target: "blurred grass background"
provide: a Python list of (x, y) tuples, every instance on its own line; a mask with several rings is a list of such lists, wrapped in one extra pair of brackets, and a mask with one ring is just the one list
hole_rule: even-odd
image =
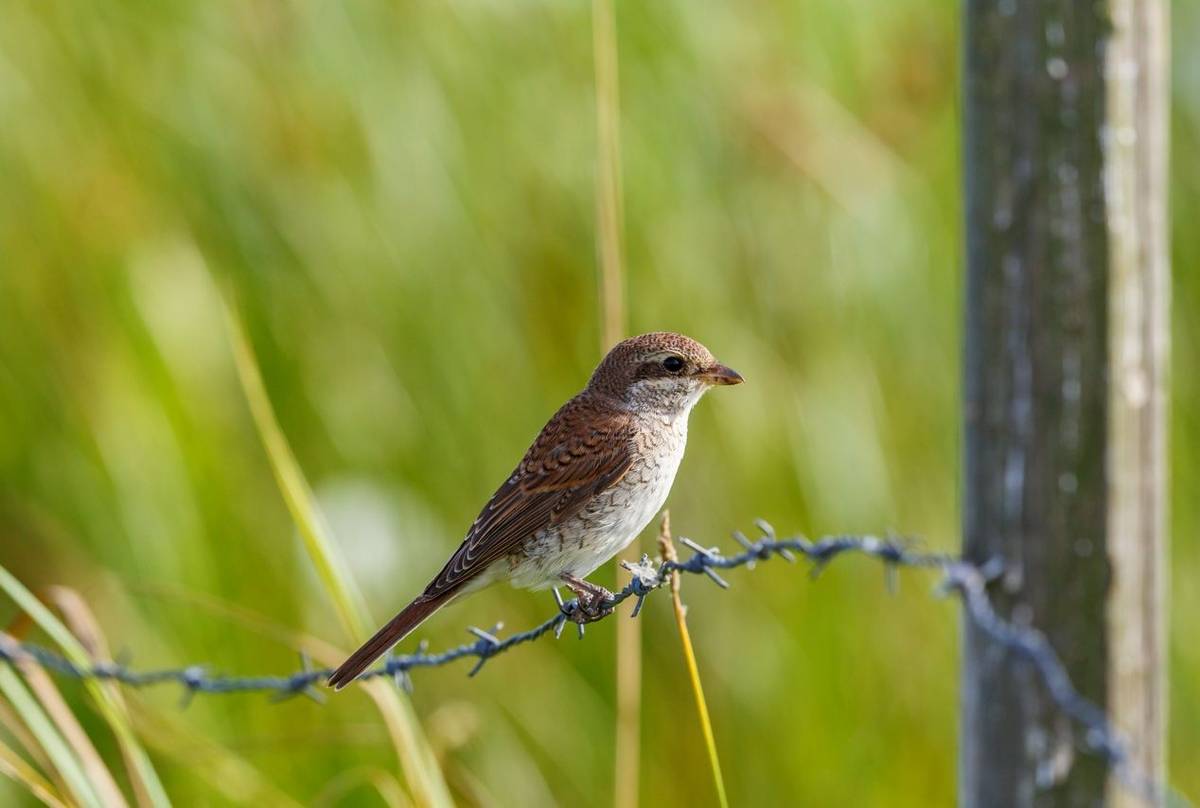
[[(527, 0), (397, 3), (6, 0), (0, 43), (0, 562), (34, 590), (61, 583), (81, 592), (113, 645), (143, 667), (204, 661), (231, 673), (293, 670), (296, 654), (246, 615), (345, 644), (277, 490), (237, 381), (217, 290), (236, 295), (280, 421), (379, 620), (423, 586), (549, 414), (582, 385), (599, 356), (594, 210), (595, 135), (589, 5)], [(618, 5), (629, 330), (675, 329), (697, 336), (750, 382), (708, 398), (694, 416), (690, 450), (670, 502), (675, 532), (711, 544), (762, 515), (786, 531), (904, 531), (953, 551), (958, 530), (961, 231), (958, 105), (959, 4), (831, 0), (744, 4), (670, 1)], [(734, 574), (731, 592), (689, 581), (684, 592), (733, 804), (949, 805), (955, 796), (957, 609), (927, 596), (931, 580), (909, 575), (893, 598), (875, 565), (845, 563), (814, 583), (784, 567)], [(475, 681), (454, 670), (418, 673), (414, 704), (459, 800), (508, 805), (608, 804), (612, 795), (613, 623), (593, 626), (585, 641), (543, 642), (494, 660)], [(357, 690), (327, 704), (201, 697), (180, 715), (173, 690), (134, 699), (167, 743), (149, 746), (166, 788), (182, 805), (272, 801), (237, 784), (264, 783), (302, 803), (374, 804), (396, 762), (378, 714)], [(1198, 326), (1200, 231), (1200, 99), (1200, 3), (1173, 4), (1174, 381), (1172, 423), (1171, 759), (1175, 784), (1200, 794), (1200, 646), (1200, 567)], [(666, 597), (646, 608), (642, 797), (647, 805), (710, 805), (712, 796)], [(549, 613), (550, 599), (498, 588), (438, 616), (418, 633), (438, 647), (462, 641), (466, 624), (526, 627)], [(109, 761), (117, 747), (77, 686), (63, 688)], [(22, 804), (29, 795), (0, 779), (0, 804)]]

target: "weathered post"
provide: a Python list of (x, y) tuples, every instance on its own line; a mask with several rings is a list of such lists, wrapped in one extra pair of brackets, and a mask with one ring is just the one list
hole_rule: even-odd
[[(1163, 772), (1164, 722), (1165, 389), (1168, 283), (1166, 238), (1167, 2), (1158, 0), (966, 0), (964, 84), (967, 287), (966, 291), (964, 553), (975, 562), (1001, 556), (1007, 568), (990, 590), (1002, 614), (1045, 631), (1080, 691), (1106, 709), (1127, 738), (1140, 770), (1157, 778)], [(1029, 669), (968, 625), (965, 632), (960, 800), (964, 806), (1091, 806), (1128, 799), (1110, 788), (1105, 768), (1055, 711)]]

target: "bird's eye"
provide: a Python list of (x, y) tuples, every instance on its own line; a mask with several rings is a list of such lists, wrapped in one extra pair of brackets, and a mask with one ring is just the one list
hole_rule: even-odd
[(685, 366), (685, 362), (681, 357), (675, 356), (669, 356), (662, 361), (663, 368), (670, 373), (676, 374), (682, 371)]

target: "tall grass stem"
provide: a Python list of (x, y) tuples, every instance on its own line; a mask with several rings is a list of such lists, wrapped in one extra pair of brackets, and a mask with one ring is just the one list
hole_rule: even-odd
[[(596, 187), (596, 223), (600, 286), (601, 352), (605, 352), (623, 337), (626, 326), (625, 285), (623, 258), (622, 165), (621, 157), (618, 55), (614, 0), (593, 0), (593, 41), (597, 136)], [(638, 803), (640, 748), (641, 678), (642, 663), (640, 622), (632, 620), (618, 622), (616, 637), (616, 714), (614, 762), (614, 801), (617, 808), (634, 808)], [(617, 566), (618, 582), (624, 572)]]
[[(683, 654), (696, 704), (698, 716), (707, 750), (718, 802), (721, 808), (729, 808), (712, 726), (694, 651), (686, 621), (686, 609), (682, 602), (680, 592), (680, 576), (677, 570), (671, 573), (670, 584), (674, 613), (681, 640)], [(677, 561), (677, 555), (671, 538), (669, 512), (663, 512), (659, 541), (660, 551), (664, 560)]]
[[(241, 322), (231, 303), (225, 306), (226, 320), (238, 375), (249, 405), (252, 417), (282, 495), (319, 577), (334, 605), (348, 637), (356, 644), (366, 639), (371, 625), (363, 596), (351, 577), (348, 568), (316, 503), (311, 489), (276, 419), (253, 351)], [(378, 706), (395, 745), (400, 764), (416, 802), (423, 806), (449, 806), (453, 804), (440, 768), (408, 700), (387, 683), (376, 681), (366, 687)]]

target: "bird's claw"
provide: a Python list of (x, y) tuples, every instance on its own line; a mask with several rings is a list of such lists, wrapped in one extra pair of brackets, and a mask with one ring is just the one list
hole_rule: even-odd
[(608, 604), (612, 596), (610, 592), (605, 591), (594, 595), (582, 595), (575, 601), (574, 606), (567, 615), (570, 620), (581, 625), (602, 619), (613, 613), (614, 607)]
[(601, 586), (577, 579), (572, 579), (565, 581), (577, 598), (574, 601), (564, 605), (563, 610), (568, 619), (580, 625), (596, 621), (612, 614), (614, 607), (612, 603), (614, 597), (612, 592)]

